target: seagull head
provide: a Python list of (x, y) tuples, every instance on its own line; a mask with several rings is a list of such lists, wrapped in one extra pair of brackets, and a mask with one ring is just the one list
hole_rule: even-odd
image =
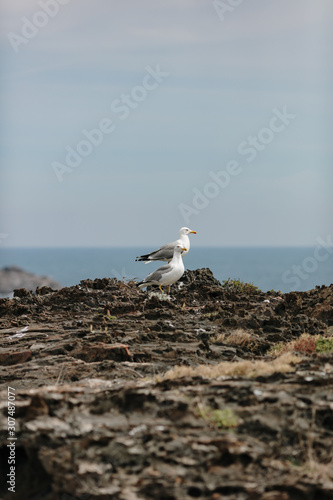
[(187, 235), (192, 233), (193, 234), (197, 234), (196, 231), (190, 229), (186, 227), (182, 227), (179, 232), (180, 237), (182, 235)]
[(187, 251), (187, 248), (180, 244), (178, 245), (176, 245), (174, 249), (174, 252), (180, 252)]

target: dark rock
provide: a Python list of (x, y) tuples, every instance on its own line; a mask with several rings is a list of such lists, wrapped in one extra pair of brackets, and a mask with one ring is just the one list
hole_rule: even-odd
[(25, 297), (33, 295), (31, 291), (27, 291), (25, 288), (21, 288), (19, 289), (15, 289), (13, 292), (13, 296), (16, 297)]
[(37, 286), (36, 291), (36, 295), (46, 295), (50, 293), (53, 293), (55, 290), (48, 286)]
[(28, 350), (24, 351), (12, 352), (4, 352), (0, 353), (0, 365), (8, 366), (9, 365), (14, 365), (26, 362), (27, 361), (32, 357), (32, 351)]
[(106, 360), (127, 361), (133, 359), (128, 349), (128, 346), (122, 345), (116, 345), (108, 346), (104, 344), (92, 346), (87, 346), (83, 349), (76, 349), (72, 354), (73, 356), (83, 360), (86, 362), (100, 362)]

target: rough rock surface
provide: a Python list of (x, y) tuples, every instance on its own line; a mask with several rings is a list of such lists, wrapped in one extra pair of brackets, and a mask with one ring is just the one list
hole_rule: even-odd
[[(243, 361), (266, 361), (266, 365), (273, 365), (272, 348), (295, 341), (304, 333), (331, 341), (333, 334), (333, 285), (304, 292), (281, 294), (274, 292), (263, 293), (250, 287), (242, 291), (221, 285), (208, 269), (186, 272), (181, 282), (172, 287), (170, 298), (141, 291), (136, 285), (106, 278), (82, 281), (79, 285), (54, 291), (47, 287), (37, 288), (36, 294), (20, 288), (14, 294), (14, 298), (0, 300), (1, 351), (0, 355), (1, 423), (1, 472), (0, 497), (6, 500), (101, 500), (190, 500), (195, 498), (217, 500), (328, 500), (333, 498), (333, 351), (321, 352), (299, 348), (296, 361), (288, 371), (209, 377), (200, 372), (199, 366), (214, 367), (225, 361), (232, 367)], [(15, 389), (16, 481), (15, 493), (8, 492), (5, 475), (8, 471), (8, 418), (7, 387)], [(183, 377), (162, 376), (176, 365), (193, 368), (191, 373)], [(237, 330), (243, 334), (240, 341), (229, 341)]]
[(38, 287), (47, 286), (53, 289), (60, 289), (61, 285), (54, 280), (46, 276), (39, 276), (32, 273), (26, 271), (18, 267), (14, 266), (4, 267), (5, 268), (0, 269), (0, 294), (3, 296), (12, 294), (14, 289), (25, 288), (29, 290), (34, 290)]

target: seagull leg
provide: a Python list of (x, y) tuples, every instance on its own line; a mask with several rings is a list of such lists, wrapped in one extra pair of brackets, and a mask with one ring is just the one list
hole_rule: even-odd
[(162, 288), (160, 284), (159, 286), (159, 290), (160, 289), (162, 293), (164, 293)]
[(168, 294), (170, 294), (170, 284), (168, 287)]

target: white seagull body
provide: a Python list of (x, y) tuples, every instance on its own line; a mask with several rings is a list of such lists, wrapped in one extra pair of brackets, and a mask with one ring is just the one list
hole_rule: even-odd
[(174, 249), (173, 255), (172, 259), (169, 264), (164, 265), (148, 275), (145, 279), (138, 284), (139, 288), (143, 288), (152, 285), (158, 285), (161, 291), (163, 291), (161, 287), (167, 285), (170, 293), (170, 285), (174, 283), (179, 280), (184, 273), (184, 266), (182, 258), (182, 253), (188, 250), (182, 245), (176, 245)]
[(178, 245), (182, 245), (186, 250), (184, 250), (182, 255), (185, 256), (188, 252), (190, 248), (190, 241), (188, 235), (192, 233), (196, 235), (196, 232), (186, 227), (182, 227), (179, 232), (179, 239), (170, 243), (164, 245), (159, 249), (148, 254), (136, 257), (136, 261), (143, 261), (147, 264), (153, 261), (165, 261), (170, 262), (173, 257), (174, 248)]

